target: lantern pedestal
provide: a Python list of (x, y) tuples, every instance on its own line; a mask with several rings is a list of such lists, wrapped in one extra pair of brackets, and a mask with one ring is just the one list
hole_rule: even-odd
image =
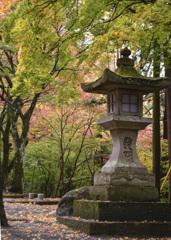
[(136, 143), (137, 139), (138, 131), (145, 128), (148, 124), (153, 123), (151, 119), (134, 116), (124, 116), (114, 115), (110, 115), (98, 120), (97, 124), (101, 126), (106, 130), (109, 130), (111, 134), (113, 142), (113, 151), (107, 163), (102, 167), (101, 172), (104, 173), (119, 173), (142, 174), (147, 174), (148, 172), (147, 168), (142, 163), (139, 159), (136, 150)]
[(104, 200), (117, 201), (158, 201), (158, 192), (155, 186), (155, 178), (153, 174), (148, 174), (148, 170), (142, 163), (139, 159), (136, 150), (136, 143), (137, 139), (138, 131), (145, 128), (148, 124), (153, 123), (151, 119), (134, 116), (123, 116), (111, 114), (99, 120), (98, 120), (97, 124), (101, 126), (106, 130), (109, 130), (111, 134), (113, 142), (113, 151), (108, 161), (102, 168), (100, 173), (96, 173), (94, 177), (94, 193), (99, 191), (95, 189), (96, 186), (103, 187), (103, 191), (101, 192), (106, 192)]

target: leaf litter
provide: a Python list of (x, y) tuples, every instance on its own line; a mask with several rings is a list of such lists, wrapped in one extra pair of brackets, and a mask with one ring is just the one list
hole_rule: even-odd
[(114, 238), (106, 236), (90, 236), (86, 234), (79, 231), (75, 231), (68, 227), (59, 223), (56, 219), (56, 213), (57, 205), (37, 205), (33, 204), (13, 203), (5, 202), (4, 205), (6, 213), (7, 219), (8, 217), (10, 228), (2, 228), (2, 240), (40, 240), (38, 239), (45, 240), (63, 240), (65, 239), (74, 240), (78, 239), (83, 240), (89, 239), (90, 240), (120, 240), (124, 239), (141, 240), (145, 239), (154, 240), (171, 240), (171, 238), (126, 238), (128, 237), (122, 238)]

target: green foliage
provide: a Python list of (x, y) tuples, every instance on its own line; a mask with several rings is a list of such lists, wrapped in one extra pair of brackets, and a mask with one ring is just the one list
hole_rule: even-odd
[[(149, 127), (144, 130), (140, 131), (139, 134), (137, 142), (137, 152), (139, 157), (142, 162), (148, 169), (149, 173), (152, 173), (152, 158), (153, 151), (152, 153), (152, 129)], [(168, 152), (168, 140), (164, 139), (161, 139), (161, 175), (163, 176), (161, 179), (161, 186), (163, 182), (169, 169)], [(167, 196), (169, 192), (169, 176), (168, 179), (166, 181), (161, 193), (161, 196)]]
[[(64, 75), (60, 70), (65, 70), (65, 79), (69, 77), (71, 69), (78, 68), (87, 61), (91, 66), (106, 53), (114, 53), (116, 48), (121, 47), (126, 40), (133, 50), (141, 49), (141, 60), (146, 62), (150, 62), (153, 57), (153, 52), (151, 50), (156, 41), (160, 46), (164, 46), (165, 50), (169, 49), (169, 41), (168, 37), (170, 18), (170, 14), (167, 0), (160, 0), (147, 4), (142, 1), (137, 2), (133, 1), (121, 1), (101, 0), (97, 2), (89, 0), (81, 1), (43, 1), (45, 0), (33, 1), (22, 0), (19, 4), (14, 3), (13, 11), (9, 11), (4, 15), (2, 24), (3, 32), (3, 39), (7, 45), (13, 45), (18, 47), (18, 57), (19, 63), (15, 78), (15, 93), (26, 94), (25, 89), (33, 91), (33, 86), (35, 92), (39, 92), (43, 84), (53, 81), (55, 77)], [(145, 64), (141, 61), (140, 65)]]
[(25, 191), (30, 192), (36, 192), (36, 193), (48, 191), (46, 193), (46, 197), (49, 196), (55, 196), (53, 195), (54, 193), (55, 185), (59, 177), (60, 170), (58, 164), (58, 159), (57, 157), (59, 154), (57, 147), (56, 149), (54, 143), (52, 146), (50, 140), (45, 138), (41, 140), (37, 143), (33, 143), (29, 144), (29, 146), (26, 152), (25, 159), (24, 171), (25, 175), (24, 186)]
[[(161, 144), (162, 155), (161, 168), (161, 172), (163, 177), (161, 179), (161, 186), (163, 182), (164, 181), (169, 169), (169, 165), (168, 150), (168, 140), (166, 139), (162, 139)], [(167, 198), (167, 197), (169, 193), (169, 175), (165, 183), (161, 193), (161, 196), (163, 196)]]
[[(53, 137), (48, 137), (41, 140), (37, 143), (30, 144), (29, 148), (26, 152), (25, 159), (25, 164), (24, 168), (25, 174), (25, 181), (24, 185), (25, 191), (30, 192), (44, 192), (46, 197), (54, 197), (58, 183), (60, 178), (61, 170), (61, 158), (60, 160), (61, 155), (60, 148), (57, 142), (58, 140)], [(81, 154), (77, 164), (77, 169), (75, 172), (68, 190), (76, 188), (80, 186), (87, 185), (91, 184), (92, 177), (88, 168), (87, 164), (85, 160), (84, 154)], [(72, 150), (74, 150), (70, 154), (67, 160), (64, 164), (65, 164), (64, 168), (64, 183), (61, 182), (58, 191), (58, 197), (60, 194), (62, 192), (64, 187), (63, 184), (67, 184), (71, 176), (74, 167), (76, 154), (75, 150), (79, 143), (79, 139), (78, 141), (74, 143)], [(97, 170), (98, 167), (92, 166), (93, 162), (90, 163), (92, 169)], [(87, 147), (86, 151), (90, 151), (91, 146), (89, 146), (89, 150)], [(67, 152), (64, 156), (66, 160), (66, 156)]]
[[(143, 164), (147, 166), (150, 172), (152, 171), (152, 130), (151, 125), (144, 130), (139, 131), (139, 133), (137, 143), (137, 149), (138, 155), (143, 163)], [(168, 158), (168, 140), (164, 139), (161, 139), (161, 156), (165, 158)], [(166, 166), (163, 168), (165, 169), (168, 164), (168, 160), (167, 159), (167, 164), (165, 165), (162, 160), (162, 166)]]
[[(169, 169), (169, 164), (168, 160), (166, 161), (162, 161), (162, 163), (161, 165), (164, 175), (165, 176), (161, 178), (161, 186), (164, 181), (166, 177), (166, 175)], [(168, 196), (169, 190), (169, 175), (166, 181), (162, 190), (161, 195), (166, 196), (164, 197)]]
[(168, 139), (162, 139), (161, 142), (162, 156), (162, 157), (167, 158), (168, 158)]
[(65, 81), (71, 74), (71, 69), (78, 69), (80, 65), (85, 66), (85, 60), (91, 67), (94, 67), (94, 63), (103, 58), (106, 53), (114, 54), (115, 50), (123, 46), (126, 41), (133, 51), (141, 50), (140, 57), (139, 67), (143, 67), (148, 62), (150, 65), (154, 56), (154, 51), (151, 51), (155, 44), (159, 45), (161, 52), (169, 51), (170, 47), (169, 31), (170, 29), (170, 13), (167, 0), (150, 1), (148, 5), (143, 1), (121, 1), (101, 0), (97, 2), (89, 0), (81, 1), (47, 1), (41, 0), (37, 1), (31, 0), (23, 0), (16, 5), (16, 1), (14, 2), (13, 11), (9, 11), (4, 15), (2, 24), (3, 34), (3, 38), (6, 44), (17, 46), (19, 65), (15, 77), (14, 92), (26, 94), (27, 92), (23, 89), (39, 92), (43, 84), (54, 81), (56, 77), (64, 75)]
[(60, 196), (71, 189), (84, 185), (91, 185), (94, 174), (104, 163), (102, 155), (106, 154), (106, 150), (104, 147), (104, 140), (93, 137), (97, 134), (97, 130), (93, 127), (95, 118), (94, 120), (93, 117), (96, 111), (90, 106), (85, 107), (71, 100), (70, 105), (58, 105), (58, 108), (50, 106), (45, 106), (41, 109), (45, 114), (45, 108), (50, 109), (45, 115), (41, 116), (42, 125), (46, 126), (48, 130), (46, 136), (40, 137), (40, 141), (30, 143), (26, 152), (24, 169), (25, 173), (25, 191), (44, 192), (46, 196)]
[[(162, 157), (164, 158), (161, 162), (161, 166), (163, 178), (162, 176), (161, 180), (161, 186), (164, 181), (168, 172), (169, 168), (168, 153), (168, 140), (164, 139), (163, 141), (162, 139)], [(165, 183), (161, 193), (162, 196), (167, 197), (169, 192), (169, 175)]]
[[(64, 74), (64, 78), (69, 77), (68, 72), (76, 67), (78, 55), (78, 51), (82, 51), (84, 44), (77, 49), (77, 40), (85, 37), (84, 34), (80, 28), (81, 24), (78, 24), (77, 18), (79, 13), (77, 3), (69, 1), (53, 1), (52, 3), (48, 1), (39, 0), (39, 2), (23, 0), (22, 2), (18, 4), (14, 11), (7, 12), (3, 20), (3, 39), (7, 45), (11, 44), (17, 46), (18, 50), (18, 66), (14, 80), (14, 88), (13, 93), (18, 94), (27, 95), (28, 88), (32, 92), (41, 92), (43, 84), (54, 81), (57, 76), (61, 75), (61, 70), (68, 70)], [(81, 10), (81, 3), (79, 7)], [(84, 28), (83, 24), (81, 28)], [(74, 65), (74, 60), (76, 64)]]
[(139, 157), (143, 164), (147, 167), (149, 172), (152, 173), (152, 131), (151, 127), (149, 127), (144, 130), (140, 131), (139, 132), (137, 143), (137, 152)]

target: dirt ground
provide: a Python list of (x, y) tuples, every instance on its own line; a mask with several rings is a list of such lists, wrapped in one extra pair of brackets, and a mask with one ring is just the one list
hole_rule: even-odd
[[(75, 231), (59, 223), (56, 219), (56, 213), (57, 205), (39, 205), (28, 203), (9, 203), (10, 199), (4, 201), (4, 204), (7, 217), (8, 218), (9, 228), (2, 228), (1, 230), (2, 240), (35, 240), (39, 239), (44, 240), (55, 240), (60, 239), (58, 240), (70, 239), (74, 240), (78, 239), (87, 240), (85, 239), (94, 240), (112, 240), (131, 239), (127, 237), (123, 238), (115, 238), (104, 236), (90, 236), (85, 234), (78, 231)], [(153, 240), (167, 240), (165, 239), (171, 240), (171, 238), (147, 238)], [(140, 240), (139, 238), (131, 238), (134, 240)], [(141, 238), (141, 240), (144, 239), (146, 238)]]

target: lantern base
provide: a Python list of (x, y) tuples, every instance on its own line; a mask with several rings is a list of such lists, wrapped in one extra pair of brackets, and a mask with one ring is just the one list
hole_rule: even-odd
[(94, 185), (90, 191), (91, 192), (97, 197), (99, 194), (100, 200), (119, 201), (156, 201), (159, 199), (157, 187), (156, 189), (155, 185), (155, 178), (154, 174), (134, 174), (127, 172), (123, 173), (113, 173), (109, 174), (105, 173), (96, 173), (94, 177)]
[(154, 174), (133, 174), (128, 172), (116, 173), (105, 173), (99, 172), (101, 173), (96, 173), (94, 177), (94, 185), (107, 186), (135, 186), (140, 187), (138, 186), (149, 187), (154, 187), (155, 185), (155, 178)]
[(110, 201), (114, 201), (134, 202), (143, 202), (150, 201), (155, 202), (159, 200), (158, 191), (156, 187), (152, 186), (141, 186), (121, 185), (123, 186), (118, 185), (116, 186), (95, 186), (89, 187), (89, 199), (92, 200)]

